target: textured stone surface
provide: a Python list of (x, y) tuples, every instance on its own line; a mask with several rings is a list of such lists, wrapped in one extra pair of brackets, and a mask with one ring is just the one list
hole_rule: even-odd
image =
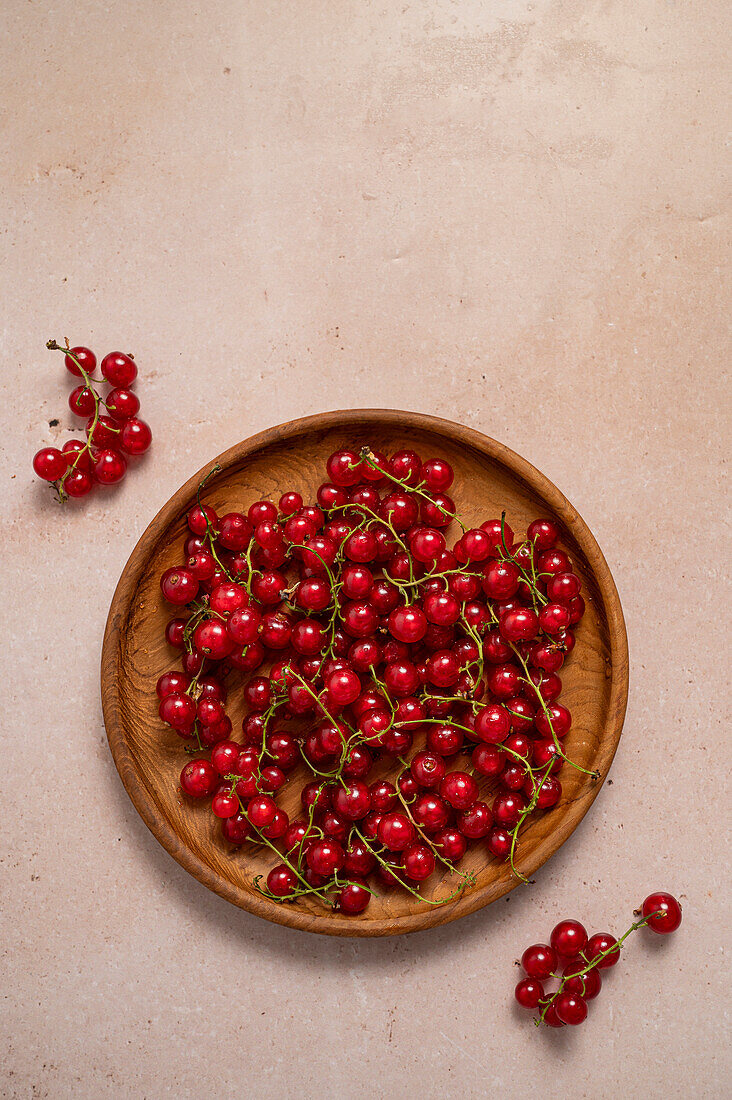
[[(729, 700), (724, 598), (723, 469), (729, 436), (725, 272), (729, 225), (722, 173), (728, 5), (650, 1), (410, 4), (161, 0), (118, 4), (6, 0), (3, 60), (3, 219), (4, 395), (2, 667), (6, 718), (2, 770), (2, 1094), (10, 1097), (203, 1096), (523, 1097), (532, 1091), (572, 1097), (724, 1097), (727, 1083), (723, 938), (729, 923), (722, 827)], [(103, 623), (117, 577), (138, 535), (172, 490), (222, 448), (272, 423), (331, 407), (409, 407), (457, 419), (499, 438), (534, 462), (565, 491), (593, 528), (615, 574), (628, 621), (632, 680), (627, 725), (611, 778), (580, 829), (527, 889), (458, 924), (397, 941), (357, 942), (310, 939), (232, 909), (191, 880), (149, 836), (122, 790), (105, 744), (97, 685)], [(137, 353), (144, 413), (155, 427), (155, 454), (116, 491), (61, 513), (28, 472), (36, 447), (66, 437), (66, 378), (43, 343), (51, 335)], [(619, 932), (646, 891), (662, 886), (686, 903), (683, 929), (671, 943), (635, 937), (583, 1029), (543, 1035), (512, 1010), (513, 957), (566, 914)]]

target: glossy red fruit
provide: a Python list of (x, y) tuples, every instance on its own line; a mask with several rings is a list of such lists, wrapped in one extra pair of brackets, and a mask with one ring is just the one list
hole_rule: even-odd
[(521, 964), (528, 977), (545, 981), (557, 971), (558, 965), (558, 954), (549, 944), (537, 943), (526, 948), (521, 958)]
[(598, 996), (602, 986), (602, 980), (600, 975), (599, 968), (595, 967), (583, 975), (579, 975), (579, 971), (583, 970), (586, 964), (581, 960), (577, 962), (571, 962), (566, 965), (562, 972), (565, 978), (564, 991), (581, 996), (585, 1001), (593, 999)]
[(378, 826), (378, 837), (381, 843), (391, 851), (402, 851), (415, 841), (415, 829), (406, 814), (399, 812), (391, 812), (382, 816)]
[(82, 377), (82, 370), (79, 369), (79, 365), (87, 375), (92, 375), (96, 368), (97, 362), (95, 354), (88, 348), (83, 346), (77, 346), (70, 349), (71, 354), (67, 354), (64, 359), (65, 366), (69, 373), (76, 377)]
[(557, 1017), (562, 1023), (573, 1026), (581, 1024), (587, 1017), (588, 1012), (585, 1000), (579, 995), (564, 990), (555, 997), (554, 1006)]
[(161, 577), (160, 585), (163, 596), (169, 602), (176, 605), (183, 605), (194, 600), (199, 590), (199, 583), (187, 569), (180, 567), (174, 567), (166, 571)]
[(651, 894), (644, 900), (641, 910), (643, 918), (650, 918), (647, 927), (653, 932), (664, 935), (674, 932), (680, 925), (682, 918), (681, 906), (673, 896), (666, 892), (659, 891)]
[[(105, 400), (106, 409), (115, 421), (122, 421), (136, 416), (140, 407), (139, 397), (130, 390), (123, 388), (115, 388), (109, 392)], [(88, 412), (93, 412), (93, 406)]]
[(601, 970), (610, 968), (616, 965), (620, 958), (620, 948), (616, 948), (617, 939), (609, 933), (595, 933), (589, 939), (583, 953), (589, 962), (606, 952), (610, 952), (597, 963), (597, 969)]
[(545, 995), (544, 988), (540, 981), (531, 978), (527, 978), (522, 980), (516, 985), (514, 993), (515, 998), (519, 1005), (527, 1009), (532, 1010), (536, 1009)]
[(56, 448), (47, 447), (38, 451), (33, 460), (33, 468), (36, 475), (44, 480), (51, 482), (58, 481), (67, 471), (67, 461), (63, 453)]
[(101, 362), (100, 369), (103, 376), (113, 387), (129, 388), (137, 376), (137, 367), (132, 357), (120, 352), (112, 352), (105, 356)]
[(446, 766), (442, 757), (434, 753), (422, 751), (417, 753), (411, 762), (410, 769), (413, 778), (420, 787), (431, 789), (437, 787), (444, 776), (446, 771)]
[(467, 849), (467, 841), (461, 832), (457, 828), (447, 827), (434, 834), (432, 838), (434, 844), (443, 858), (455, 864), (461, 860)]
[(474, 728), (476, 737), (481, 741), (491, 744), (497, 744), (505, 741), (511, 730), (511, 718), (508, 712), (504, 707), (497, 704), (489, 704), (478, 711), (475, 718)]
[(488, 805), (484, 801), (478, 800), (468, 809), (460, 811), (456, 817), (456, 824), (463, 835), (472, 840), (478, 839), (487, 836), (493, 824), (492, 814)]
[(402, 858), (402, 863), (406, 877), (415, 882), (421, 882), (430, 876), (435, 868), (435, 857), (433, 851), (425, 844), (418, 842), (411, 845), (404, 850)]
[(110, 485), (119, 482), (125, 475), (127, 468), (127, 462), (123, 455), (110, 448), (97, 451), (94, 456), (93, 465), (94, 478), (101, 484)]
[(256, 828), (263, 829), (271, 825), (277, 812), (277, 805), (269, 795), (263, 794), (252, 798), (247, 808), (247, 815), (249, 820)]
[(75, 388), (69, 396), (68, 401), (70, 410), (76, 415), (82, 418), (88, 419), (94, 413), (96, 406), (96, 399), (92, 390), (82, 385)]
[(580, 922), (569, 918), (558, 923), (552, 931), (550, 941), (552, 947), (559, 956), (570, 959), (580, 955), (587, 943), (588, 939), (586, 930)]
[(183, 767), (180, 777), (180, 784), (183, 791), (192, 798), (203, 798), (212, 794), (218, 785), (219, 781), (219, 776), (209, 761), (203, 759), (191, 760)]
[(152, 439), (152, 433), (148, 423), (136, 417), (130, 417), (124, 421), (120, 437), (120, 447), (128, 454), (135, 456), (141, 455), (149, 449)]
[(336, 907), (346, 915), (358, 915), (366, 909), (371, 899), (371, 892), (365, 883), (353, 880), (349, 882), (336, 893)]
[(439, 793), (449, 805), (458, 810), (467, 810), (477, 801), (479, 790), (478, 785), (474, 778), (466, 772), (455, 771), (446, 774), (439, 783)]
[(278, 898), (288, 897), (295, 891), (298, 885), (298, 880), (293, 870), (285, 864), (279, 864), (272, 869), (269, 873), (266, 881), (268, 890)]

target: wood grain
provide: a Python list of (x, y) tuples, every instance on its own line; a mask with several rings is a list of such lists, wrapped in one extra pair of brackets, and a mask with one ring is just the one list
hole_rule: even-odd
[[(162, 635), (170, 610), (163, 605), (158, 582), (162, 570), (181, 562), (186, 515), (202, 478), (217, 461), (222, 469), (207, 483), (202, 499), (220, 512), (245, 510), (254, 499), (277, 497), (286, 489), (298, 489), (307, 501), (323, 478), (325, 458), (342, 445), (357, 449), (365, 443), (388, 453), (408, 446), (427, 456), (445, 456), (455, 468), (454, 494), (461, 517), (475, 524), (506, 509), (508, 522), (519, 532), (536, 516), (554, 516), (563, 531), (562, 542), (582, 580), (587, 610), (577, 632), (577, 644), (562, 672), (563, 700), (573, 713), (573, 725), (565, 743), (571, 759), (601, 774), (596, 781), (565, 765), (561, 775), (563, 798), (553, 810), (533, 818), (521, 834), (517, 866), (529, 877), (559, 848), (583, 818), (606, 777), (620, 737), (627, 702), (628, 670), (627, 638), (618, 594), (602, 553), (583, 519), (555, 486), (525, 460), (501, 444), (473, 430), (431, 416), (394, 410), (349, 410), (308, 417), (264, 431), (225, 452), (187, 482), (153, 519), (126, 564), (113, 598), (104, 637), (101, 672), (103, 710), (110, 747), (122, 781), (145, 823), (169, 853), (204, 885), (235, 904), (272, 921), (310, 932), (357, 936), (395, 935), (446, 923), (486, 905), (512, 890), (518, 882), (506, 864), (495, 861), (480, 842), (473, 844), (460, 867), (474, 871), (478, 882), (455, 901), (437, 908), (398, 890), (373, 899), (366, 913), (356, 918), (327, 911), (315, 900), (280, 905), (261, 896), (251, 884), (255, 875), (267, 872), (276, 860), (269, 851), (251, 847), (232, 849), (221, 840), (220, 827), (207, 806), (193, 805), (178, 789), (178, 776), (185, 759), (180, 739), (157, 718), (156, 678), (176, 662)], [(304, 772), (295, 772), (279, 800), (288, 812), (296, 812)], [(434, 898), (450, 893), (450, 884), (437, 873), (423, 891)], [(228, 708), (236, 731), (243, 712), (235, 689)]]

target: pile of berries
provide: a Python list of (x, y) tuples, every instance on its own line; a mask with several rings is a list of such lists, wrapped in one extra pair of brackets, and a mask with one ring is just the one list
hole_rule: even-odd
[[(277, 864), (259, 888), (266, 896), (287, 902), (307, 894), (350, 915), (364, 911), (375, 889), (405, 889), (429, 904), (445, 904), (476, 880), (457, 868), (470, 843), (512, 866), (519, 830), (529, 815), (556, 806), (563, 790), (557, 773), (570, 761), (563, 746), (571, 725), (570, 711), (558, 701), (562, 686), (559, 671), (575, 643), (574, 628), (585, 612), (579, 582), (553, 520), (536, 519), (518, 541), (503, 516), (467, 529), (449, 495), (454, 471), (441, 457), (424, 461), (411, 449), (387, 457), (366, 447), (358, 453), (345, 449), (332, 454), (314, 504), (306, 504), (297, 490), (221, 516), (200, 501), (189, 513), (183, 562), (160, 577), (162, 595), (180, 611), (166, 626), (167, 642), (182, 654), (182, 668), (166, 672), (157, 683), (160, 717), (182, 737), (194, 757), (183, 768), (179, 782), (186, 796), (210, 800), (226, 843), (267, 845), (276, 853)], [(276, 799), (279, 790), (299, 782), (302, 815), (291, 821)], [(226, 705), (231, 691), (241, 692), (247, 708), (240, 735), (234, 736)], [(447, 894), (419, 887), (437, 870), (451, 885)], [(451, 550), (445, 536), (451, 524), (461, 531)]]
[(100, 367), (102, 377), (110, 387), (104, 398), (95, 387), (96, 355), (87, 347), (62, 347), (53, 340), (47, 343), (48, 349), (64, 351), (66, 368), (71, 375), (82, 380), (69, 396), (69, 405), (73, 414), (86, 421), (84, 441), (72, 438), (61, 449), (46, 447), (37, 452), (33, 460), (33, 468), (37, 476), (53, 484), (59, 501), (86, 496), (96, 484), (109, 485), (117, 483), (125, 476), (129, 457), (143, 455), (153, 441), (149, 425), (137, 416), (141, 403), (131, 388), (137, 376), (137, 367), (132, 356), (114, 351), (103, 358)]
[[(673, 896), (665, 892), (655, 892), (647, 897), (637, 914), (638, 918), (618, 941), (610, 933), (596, 933), (588, 937), (587, 931), (579, 921), (571, 919), (561, 921), (552, 931), (549, 944), (537, 943), (525, 949), (520, 963), (527, 976), (518, 983), (515, 989), (515, 1000), (524, 1008), (539, 1012), (536, 1023), (556, 1028), (583, 1023), (588, 1014), (587, 1002), (597, 997), (602, 987), (601, 971), (614, 967), (619, 960), (621, 946), (631, 933), (644, 926), (659, 934), (673, 933), (681, 924), (681, 907)], [(557, 988), (549, 994), (546, 989), (546, 981), (558, 982)]]

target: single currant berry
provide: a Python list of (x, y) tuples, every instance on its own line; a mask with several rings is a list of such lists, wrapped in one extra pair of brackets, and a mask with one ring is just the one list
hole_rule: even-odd
[(117, 421), (122, 421), (136, 416), (140, 406), (139, 398), (130, 390), (123, 388), (115, 388), (109, 392), (105, 400), (106, 407), (110, 415)]
[(381, 843), (391, 851), (401, 852), (412, 844), (415, 838), (415, 829), (406, 814), (399, 812), (391, 812), (382, 816), (378, 826), (378, 837)]
[(402, 863), (406, 877), (415, 882), (422, 882), (431, 875), (435, 868), (435, 856), (431, 849), (425, 844), (417, 842), (403, 850)]
[(489, 704), (479, 710), (475, 718), (475, 736), (481, 741), (490, 744), (498, 744), (506, 740), (511, 730), (511, 719), (506, 708), (497, 704)]
[(125, 475), (127, 468), (126, 459), (117, 451), (110, 449), (102, 449), (95, 454), (93, 464), (94, 476), (100, 484), (109, 485), (119, 482)]
[(581, 582), (575, 574), (567, 572), (554, 575), (547, 582), (547, 596), (551, 602), (563, 603), (565, 604), (580, 594)]
[(93, 415), (96, 407), (96, 399), (92, 390), (83, 386), (78, 386), (69, 395), (68, 402), (70, 410), (76, 415), (83, 418), (87, 418)]
[(168, 695), (174, 692), (181, 693), (185, 693), (190, 684), (190, 678), (184, 673), (176, 670), (172, 670), (161, 675), (158, 680), (156, 686), (156, 692), (159, 699), (163, 699)]
[(329, 878), (342, 867), (345, 859), (345, 853), (343, 847), (337, 840), (328, 838), (315, 841), (309, 848), (306, 855), (307, 866), (315, 873)]
[(654, 892), (645, 899), (641, 908), (642, 917), (648, 919), (647, 927), (653, 932), (664, 935), (674, 932), (680, 925), (682, 918), (681, 906), (673, 896), (666, 892)]
[(123, 423), (120, 439), (120, 446), (127, 453), (134, 456), (140, 455), (146, 452), (150, 446), (152, 439), (151, 429), (145, 421), (132, 416)]
[(411, 763), (410, 770), (415, 781), (420, 787), (429, 789), (437, 787), (444, 776), (446, 771), (446, 764), (440, 755), (431, 752), (421, 751), (416, 754)]
[(224, 837), (230, 844), (240, 845), (250, 836), (250, 829), (248, 820), (243, 813), (239, 812), (232, 817), (228, 818), (222, 820), (222, 833)]
[(552, 931), (550, 941), (552, 947), (558, 955), (567, 958), (573, 958), (579, 955), (586, 946), (588, 939), (586, 930), (580, 922), (569, 918), (558, 923)]
[(97, 363), (96, 356), (88, 347), (78, 346), (70, 349), (71, 354), (67, 354), (64, 360), (66, 368), (74, 377), (82, 377), (82, 371), (89, 375), (93, 374), (96, 368)]
[(559, 538), (559, 529), (557, 525), (553, 520), (547, 519), (537, 519), (530, 524), (527, 529), (527, 539), (538, 551), (542, 551), (550, 549), (554, 547)]
[(89, 449), (81, 440), (68, 440), (63, 446), (62, 450), (69, 468), (75, 470), (83, 470), (86, 472), (91, 472), (91, 457)]
[(423, 611), (415, 606), (397, 608), (389, 614), (388, 627), (393, 637), (400, 641), (410, 644), (417, 642), (424, 637), (427, 627), (427, 620)]
[(467, 840), (457, 828), (447, 827), (435, 833), (432, 839), (435, 846), (442, 857), (454, 864), (458, 863), (463, 857), (467, 849)]
[(597, 969), (607, 969), (616, 965), (620, 958), (620, 948), (616, 947), (617, 941), (615, 937), (608, 933), (595, 933), (589, 939), (583, 953), (589, 962), (608, 952), (597, 964)]
[[(512, 835), (506, 827), (497, 826), (492, 829), (487, 838), (487, 847), (491, 854), (498, 859), (505, 860), (509, 858), (512, 844)], [(493, 810), (495, 815), (495, 803)]]
[(438, 458), (428, 460), (422, 465), (421, 474), (421, 479), (425, 484), (426, 489), (433, 493), (445, 493), (451, 486), (454, 479), (453, 469), (447, 461)]
[(445, 775), (439, 783), (439, 792), (442, 798), (454, 808), (458, 810), (468, 810), (477, 800), (479, 791), (478, 784), (472, 776), (465, 772), (455, 771)]
[(51, 482), (57, 481), (65, 474), (68, 467), (66, 458), (60, 450), (51, 447), (39, 450), (33, 458), (33, 468), (36, 475), (44, 480)]
[(540, 981), (530, 978), (521, 980), (516, 986), (514, 993), (516, 1000), (520, 1006), (530, 1010), (536, 1009), (545, 995), (543, 986)]
[(335, 903), (337, 908), (346, 915), (358, 915), (366, 909), (371, 899), (371, 892), (364, 882), (357, 881), (352, 879), (338, 891), (335, 897)]
[(388, 494), (381, 503), (380, 510), (380, 516), (398, 532), (406, 531), (416, 523), (419, 517), (419, 508), (414, 498), (406, 492), (395, 491)]
[(268, 890), (276, 897), (281, 898), (291, 896), (297, 888), (298, 882), (297, 878), (293, 870), (285, 864), (279, 864), (273, 868), (269, 873), (266, 881)]
[(537, 943), (527, 948), (521, 958), (521, 965), (528, 976), (543, 982), (554, 974), (558, 966), (558, 954), (549, 944)]
[(271, 825), (277, 812), (277, 806), (273, 799), (268, 795), (263, 794), (252, 798), (247, 808), (247, 816), (252, 825), (260, 829), (266, 828)]
[(232, 792), (229, 789), (225, 788), (215, 793), (212, 800), (211, 809), (214, 815), (219, 818), (224, 819), (235, 816), (239, 811), (239, 800), (236, 794)]
[(564, 1024), (575, 1026), (581, 1024), (587, 1017), (588, 1012), (585, 1000), (579, 995), (564, 990), (556, 996), (553, 1004), (557, 1017)]
[(121, 430), (119, 424), (110, 417), (102, 415), (96, 418), (92, 416), (86, 421), (87, 436), (89, 444), (101, 448), (111, 447), (116, 449), (119, 445)]
[(456, 825), (466, 838), (474, 840), (487, 836), (491, 829), (493, 821), (490, 809), (484, 801), (477, 800), (467, 809), (460, 811), (456, 818)]
[(357, 485), (361, 478), (361, 463), (359, 457), (354, 452), (347, 450), (342, 450), (333, 453), (328, 459), (326, 465), (328, 476), (334, 485), (341, 488), (345, 488)]
[(603, 985), (598, 966), (581, 975), (579, 971), (583, 970), (585, 965), (583, 959), (579, 962), (570, 962), (564, 968), (562, 973), (564, 981), (563, 988), (566, 992), (575, 994), (587, 1001), (596, 998), (600, 992)]
[(362, 780), (354, 779), (346, 786), (339, 786), (334, 793), (332, 799), (334, 811), (349, 821), (355, 821), (364, 818), (369, 812), (371, 808), (371, 796), (368, 788)]
[(186, 694), (179, 692), (171, 692), (163, 697), (159, 705), (159, 715), (161, 720), (177, 730), (186, 729), (193, 725), (196, 715), (196, 707), (194, 701)]
[(81, 469), (78, 469), (69, 471), (64, 480), (63, 485), (64, 490), (69, 497), (78, 498), (85, 496), (92, 490), (94, 483), (91, 474), (85, 470)]
[(505, 613), (500, 622), (500, 632), (506, 640), (512, 643), (531, 640), (537, 636), (540, 624), (539, 616), (529, 608), (516, 608)]
[(129, 388), (137, 376), (137, 367), (132, 357), (120, 352), (113, 352), (105, 356), (101, 362), (100, 369), (103, 376), (113, 387)]
[(219, 776), (209, 761), (202, 759), (189, 761), (183, 768), (180, 777), (180, 784), (183, 791), (192, 798), (204, 798), (214, 793), (219, 781)]
[(389, 462), (389, 470), (393, 477), (411, 487), (416, 487), (421, 480), (422, 466), (421, 457), (413, 450), (402, 450), (394, 454)]

